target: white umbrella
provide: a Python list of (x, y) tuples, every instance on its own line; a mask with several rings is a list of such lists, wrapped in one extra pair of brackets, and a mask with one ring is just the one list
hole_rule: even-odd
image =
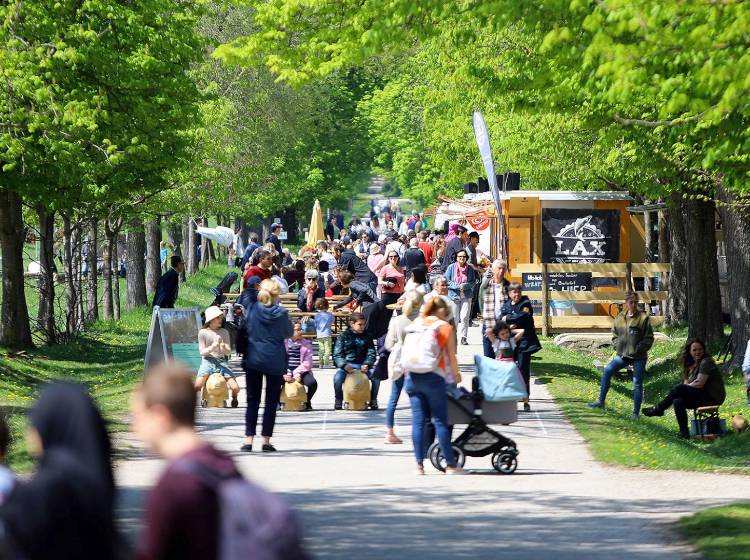
[(196, 233), (221, 245), (229, 248), (233, 243), (234, 237), (234, 233), (232, 229), (222, 226), (218, 226), (214, 228), (202, 227), (200, 226), (196, 228)]

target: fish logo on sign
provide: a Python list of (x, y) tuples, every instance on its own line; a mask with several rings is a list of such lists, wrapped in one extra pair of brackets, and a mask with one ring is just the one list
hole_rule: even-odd
[(606, 253), (604, 248), (608, 241), (608, 237), (597, 227), (591, 223), (593, 216), (589, 215), (573, 222), (561, 228), (559, 232), (552, 236), (556, 244), (555, 255), (557, 262), (564, 262), (573, 263), (577, 262), (586, 263), (598, 263), (605, 262)]

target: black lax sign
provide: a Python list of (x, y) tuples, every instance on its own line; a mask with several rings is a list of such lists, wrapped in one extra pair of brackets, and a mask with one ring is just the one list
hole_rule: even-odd
[(542, 209), (542, 261), (548, 263), (607, 263), (619, 261), (619, 238), (620, 216), (618, 210), (572, 209), (547, 209)]

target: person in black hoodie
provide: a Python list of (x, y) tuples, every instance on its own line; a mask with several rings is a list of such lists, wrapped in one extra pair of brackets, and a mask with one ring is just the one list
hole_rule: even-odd
[(30, 479), (17, 485), (0, 508), (0, 539), (6, 539), (4, 546), (13, 551), (13, 556), (31, 560), (109, 560), (115, 557), (115, 529), (113, 507), (115, 488), (110, 456), (111, 448), (104, 421), (83, 385), (69, 382), (58, 382), (45, 387), (29, 415), (30, 427), (27, 446), (38, 459), (38, 469)]
[(179, 275), (184, 271), (185, 267), (182, 257), (178, 255), (173, 255), (170, 261), (171, 269), (161, 276), (157, 284), (153, 301), (153, 306), (163, 308), (173, 308), (178, 296), (179, 288)]
[(366, 263), (358, 257), (348, 244), (350, 238), (345, 238), (345, 243), (348, 243), (343, 247), (338, 247), (334, 248), (334, 254), (340, 266), (351, 273), (356, 281), (368, 285), (373, 292), (377, 290), (378, 279), (376, 275), (370, 270)]
[[(530, 365), (531, 355), (541, 350), (541, 344), (536, 333), (534, 321), (532, 304), (527, 296), (522, 295), (522, 286), (518, 283), (511, 283), (508, 287), (509, 298), (503, 304), (500, 312), (501, 320), (510, 325), (512, 329), (524, 329), (524, 335), (517, 344), (514, 358), (526, 384), (527, 391), (530, 396)], [(525, 411), (531, 410), (527, 397), (523, 406)]]

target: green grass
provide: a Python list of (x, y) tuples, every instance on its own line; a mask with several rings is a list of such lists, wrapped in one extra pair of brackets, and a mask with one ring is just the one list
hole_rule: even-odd
[(750, 560), (750, 532), (748, 528), (750, 524), (750, 503), (740, 503), (732, 505), (707, 509), (680, 520), (681, 530), (686, 537), (702, 554), (706, 560)]
[[(596, 459), (606, 463), (653, 469), (669, 469), (750, 473), (750, 433), (730, 434), (711, 442), (687, 441), (678, 439), (676, 419), (671, 409), (662, 417), (632, 419), (632, 379), (614, 378), (607, 400), (607, 409), (590, 409), (585, 403), (596, 400), (601, 372), (593, 366), (594, 357), (558, 347), (546, 340), (543, 349), (538, 355), (542, 359), (532, 361), (532, 368), (539, 382), (545, 383), (567, 417), (589, 443)], [(674, 358), (683, 339), (656, 343), (651, 353), (644, 386), (644, 406), (657, 403), (682, 376)], [(727, 398), (721, 409), (721, 416), (728, 419), (735, 413), (742, 412), (748, 417), (743, 379), (739, 371), (725, 377)]]
[[(129, 396), (142, 374), (144, 356), (150, 323), (150, 309), (142, 308), (124, 312), (119, 322), (100, 321), (90, 326), (75, 344), (40, 347), (19, 357), (0, 347), (0, 406), (8, 414), (13, 440), (9, 455), (9, 463), (14, 469), (27, 470), (32, 461), (25, 450), (22, 437), (25, 425), (24, 411), (32, 405), (43, 383), (56, 379), (72, 379), (85, 384), (91, 391), (109, 422), (112, 432), (124, 429)], [(198, 273), (181, 286), (177, 307), (207, 306), (214, 297), (207, 290), (217, 284), (227, 271), (227, 266), (216, 264)]]

